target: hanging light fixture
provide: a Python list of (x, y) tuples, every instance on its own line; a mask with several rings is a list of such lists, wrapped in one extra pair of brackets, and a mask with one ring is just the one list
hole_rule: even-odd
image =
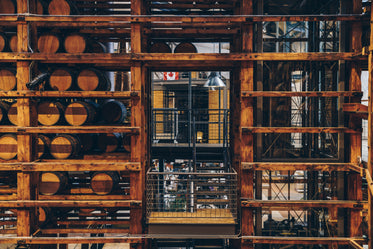
[(221, 80), (220, 75), (216, 72), (211, 72), (209, 76), (208, 75), (208, 79), (204, 85), (204, 87), (209, 87), (213, 88), (218, 87), (226, 87), (225, 83)]

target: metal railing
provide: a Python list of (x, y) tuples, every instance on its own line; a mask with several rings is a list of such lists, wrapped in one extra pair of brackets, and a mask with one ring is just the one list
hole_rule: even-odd
[(221, 219), (222, 223), (236, 223), (237, 215), (237, 174), (234, 170), (232, 173), (210, 173), (188, 172), (157, 172), (147, 171), (147, 190), (146, 194), (147, 202), (147, 222), (150, 223), (153, 221), (177, 218), (183, 218), (184, 221), (193, 222), (193, 220), (204, 218), (217, 218)]
[(193, 143), (194, 135), (196, 143), (206, 143), (221, 144), (229, 142), (229, 109), (202, 109), (184, 110), (173, 108), (154, 108), (152, 112), (152, 126), (153, 134), (152, 133), (153, 143)]

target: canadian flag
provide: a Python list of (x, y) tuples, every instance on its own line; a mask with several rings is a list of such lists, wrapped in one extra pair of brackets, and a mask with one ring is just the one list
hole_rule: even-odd
[(164, 72), (163, 75), (163, 80), (178, 80), (179, 78), (179, 73), (177, 72)]

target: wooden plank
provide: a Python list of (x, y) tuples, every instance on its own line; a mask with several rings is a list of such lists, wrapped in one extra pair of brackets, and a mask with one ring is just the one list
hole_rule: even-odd
[[(348, 175), (347, 199), (360, 201), (363, 199), (362, 188), (362, 177), (357, 173), (352, 173)], [(350, 162), (354, 163), (358, 162), (362, 154), (362, 132), (358, 133), (349, 134), (349, 157)], [(348, 69), (349, 73), (349, 90), (356, 91), (361, 91), (361, 67), (359, 62), (351, 62)], [(351, 30), (350, 35), (350, 51), (353, 52), (362, 50), (362, 45), (361, 41), (362, 35), (362, 24), (353, 22), (350, 25)], [(357, 237), (362, 235), (361, 225), (362, 223), (362, 219), (358, 210), (349, 210), (349, 224), (348, 228), (350, 237)], [(355, 117), (350, 115), (348, 124), (351, 129), (361, 127), (362, 123), (361, 118)], [(353, 14), (362, 12), (362, 2), (358, 0), (351, 0), (352, 5), (350, 11)], [(349, 99), (351, 103), (360, 103), (362, 97), (354, 97)]]
[[(373, 60), (373, 32), (370, 32), (369, 58), (368, 59), (368, 71), (369, 75), (368, 86), (368, 157), (367, 172), (370, 173), (365, 175), (373, 177), (373, 117)], [(373, 248), (373, 202), (372, 204), (373, 196), (373, 191), (371, 188), (371, 181), (370, 183), (369, 190), (371, 195), (368, 195), (368, 215), (369, 219), (367, 220), (368, 226), (368, 232), (369, 236), (368, 237), (369, 241), (368, 244), (369, 248)], [(371, 11), (370, 21), (370, 30), (373, 30), (373, 11)], [(373, 6), (373, 2), (371, 2), (371, 10)]]
[(242, 127), (243, 132), (256, 133), (350, 133), (357, 134), (362, 132), (360, 131), (351, 129), (344, 127)]
[(241, 208), (248, 208), (267, 207), (275, 209), (280, 207), (285, 208), (299, 209), (314, 208), (327, 208), (336, 207), (341, 208), (356, 209), (360, 210), (367, 207), (368, 202), (360, 201), (355, 201), (333, 200), (308, 200), (304, 201), (292, 200), (281, 201), (277, 200), (245, 200), (241, 201)]
[(57, 224), (60, 225), (64, 225), (66, 226), (74, 224), (75, 225), (85, 226), (98, 225), (105, 225), (109, 224), (114, 225), (130, 225), (130, 221), (128, 220), (123, 220), (119, 219), (113, 220), (99, 220), (95, 219), (97, 220), (67, 220), (57, 221)]
[[(293, 244), (310, 245), (325, 244), (329, 244), (333, 245), (334, 244), (347, 245), (349, 244), (351, 239), (347, 237), (283, 237), (261, 236), (242, 236), (243, 241), (244, 240), (249, 240), (257, 244), (289, 244), (289, 245)], [(365, 241), (362, 239), (358, 240), (361, 241)]]
[(67, 162), (61, 161), (53, 162), (54, 167), (51, 167), (51, 162), (40, 162), (24, 163), (20, 164), (23, 171), (106, 171), (110, 169), (110, 171), (137, 171), (141, 170), (141, 166), (139, 162), (122, 162), (100, 161), (92, 161), (76, 160), (76, 162)]
[(101, 91), (70, 91), (66, 92), (60, 91), (0, 91), (0, 98), (16, 98), (20, 97), (27, 98), (33, 97), (42, 98), (59, 98), (57, 97), (66, 98), (108, 98), (125, 99), (134, 97), (138, 97), (139, 93), (137, 92), (133, 92), (125, 91), (121, 92)]
[(17, 127), (16, 132), (19, 133), (114, 133), (118, 133), (137, 134), (139, 130), (139, 127), (116, 126), (40, 126), (36, 127)]
[(362, 96), (363, 92), (354, 91), (356, 92), (350, 91), (301, 91), (297, 92), (291, 91), (248, 91), (246, 92), (242, 92), (242, 97), (298, 97), (296, 96), (303, 97), (345, 97)]
[(44, 195), (39, 195), (39, 200), (86, 200), (129, 200), (131, 199), (129, 195), (102, 195), (98, 197), (97, 195), (92, 193), (91, 195), (87, 194), (80, 194), (60, 195), (50, 195), (52, 196)]
[(286, 21), (325, 21), (329, 20), (334, 21), (361, 21), (368, 18), (366, 15), (358, 14), (328, 15), (248, 15), (226, 16), (211, 16), (189, 15), (170, 16), (152, 15), (133, 15), (131, 16), (102, 16), (98, 15), (92, 16), (56, 16), (46, 15), (42, 16), (33, 14), (23, 15), (4, 15), (0, 16), (0, 22), (9, 22), (13, 23), (20, 19), (22, 19), (28, 22), (36, 22), (40, 23), (51, 22), (77, 23), (82, 22), (87, 23), (98, 22), (104, 27), (105, 23), (116, 22), (120, 23), (127, 22), (141, 22), (145, 23), (154, 22), (172, 22), (201, 23), (218, 23), (216, 22), (229, 23), (267, 22)]
[(0, 243), (9, 244), (82, 244), (113, 243), (140, 243), (142, 240), (142, 238), (138, 236), (132, 236), (110, 237), (89, 237), (91, 236), (84, 237), (80, 236), (68, 237), (26, 237), (22, 236), (16, 237), (6, 236), (8, 237), (0, 237)]
[[(15, 208), (22, 208), (45, 207), (128, 207), (133, 204), (141, 206), (141, 201), (135, 200), (104, 200), (100, 201), (96, 200), (42, 200), (18, 200), (16, 201), (0, 201), (0, 207)], [(19, 215), (17, 212), (17, 217)]]
[(84, 64), (88, 63), (111, 64), (120, 63), (122, 67), (127, 68), (129, 67), (131, 61), (147, 61), (148, 63), (153, 62), (152, 66), (156, 66), (158, 62), (162, 61), (171, 62), (178, 62), (183, 61), (191, 63), (199, 62), (202, 64), (206, 61), (216, 62), (223, 61), (335, 61), (340, 60), (355, 61), (366, 60), (366, 56), (364, 56), (359, 52), (350, 52), (340, 53), (336, 52), (324, 53), (313, 52), (309, 53), (254, 53), (250, 52), (244, 53), (226, 53), (221, 54), (211, 53), (200, 53), (196, 54), (180, 53), (173, 54), (165, 53), (135, 53), (134, 52), (127, 54), (95, 53), (73, 54), (62, 53), (54, 54), (32, 53), (0, 53), (0, 60), (5, 62), (24, 61), (47, 61), (50, 63), (71, 63)]
[(365, 105), (360, 103), (344, 103), (343, 106), (343, 111), (351, 115), (364, 119), (368, 119), (368, 106)]
[(44, 234), (60, 234), (79, 233), (93, 233), (95, 234), (102, 233), (100, 234), (105, 233), (105, 234), (109, 233), (128, 234), (129, 230), (130, 229), (124, 228), (123, 229), (117, 228), (106, 228), (108, 229), (103, 228), (95, 229), (89, 228), (83, 229), (85, 228), (71, 228), (69, 229), (41, 229), (41, 233)]
[(280, 162), (241, 162), (242, 169), (247, 170), (251, 169), (264, 171), (265, 170), (279, 170), (292, 171), (296, 170), (311, 171), (350, 171), (352, 167), (359, 167), (359, 165), (350, 163), (328, 163), (322, 162), (302, 163)]

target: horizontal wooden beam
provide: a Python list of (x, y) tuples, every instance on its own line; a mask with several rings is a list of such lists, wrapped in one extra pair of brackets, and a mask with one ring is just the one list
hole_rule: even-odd
[(111, 195), (113, 194), (107, 195), (100, 195), (98, 198), (97, 194), (93, 193), (91, 194), (73, 194), (67, 195), (69, 194), (59, 195), (61, 194), (55, 195), (39, 195), (39, 200), (129, 200), (131, 199), (130, 195)]
[(135, 91), (133, 92), (125, 91), (121, 92), (103, 91), (0, 91), (0, 98), (8, 98), (31, 97), (44, 97), (48, 98), (50, 97), (73, 98), (114, 98), (119, 99), (135, 97), (139, 97), (139, 92)]
[(352, 201), (344, 200), (307, 200), (303, 201), (299, 200), (280, 200), (282, 201), (276, 200), (242, 200), (241, 203), (241, 207), (246, 208), (255, 208), (264, 207), (276, 209), (277, 208), (290, 208), (295, 209), (318, 208), (328, 208), (335, 207), (339, 208), (362, 209), (367, 207), (367, 202)]
[(82, 225), (86, 226), (93, 225), (102, 225), (106, 224), (119, 225), (130, 225), (130, 220), (125, 220), (117, 219), (115, 220), (61, 220), (57, 220), (57, 224), (60, 225), (73, 225), (71, 224), (78, 225)]
[(368, 119), (368, 106), (360, 103), (344, 103), (342, 109), (343, 107), (343, 111), (354, 116), (360, 117), (360, 118), (364, 119)]
[(12, 237), (8, 236), (0, 237), (0, 243), (9, 244), (49, 244), (79, 244), (102, 243), (142, 243), (142, 238), (138, 236), (129, 236), (123, 235), (125, 236), (105, 237), (89, 237), (91, 236), (84, 237), (80, 236), (68, 237)]
[(0, 208), (23, 208), (44, 207), (129, 207), (132, 205), (141, 206), (141, 201), (129, 200), (25, 200), (21, 201), (0, 201)]
[[(337, 244), (348, 245), (353, 238), (343, 237), (284, 237), (264, 236), (241, 236), (242, 240), (249, 241), (259, 244), (298, 244), (307, 245), (328, 244)], [(364, 239), (360, 239), (356, 238), (355, 240), (361, 241), (365, 241)]]
[[(95, 229), (89, 228), (83, 229), (85, 228), (72, 228), (68, 229), (42, 229), (41, 232), (43, 234), (59, 234), (78, 233), (95, 233), (93, 234), (102, 233), (112, 233), (127, 234), (129, 233), (129, 229), (127, 228), (121, 228), (123, 229), (117, 228), (112, 228), (114, 229), (106, 228), (107, 229), (103, 228)], [(106, 221), (108, 225), (109, 223), (110, 225), (110, 221)]]
[(242, 97), (360, 97), (364, 94), (363, 93), (359, 91), (301, 91), (297, 92), (291, 91), (245, 91), (247, 92), (242, 92)]
[(119, 24), (138, 22), (136, 23), (165, 22), (174, 22), (197, 23), (215, 23), (219, 22), (224, 23), (230, 23), (234, 22), (241, 23), (262, 22), (291, 21), (350, 21), (356, 21), (369, 20), (368, 16), (360, 14), (350, 15), (286, 15), (282, 16), (278, 15), (235, 15), (213, 16), (189, 15), (144, 15), (138, 16), (134, 15), (128, 16), (120, 16), (98, 15), (93, 16), (89, 15), (85, 16), (82, 15), (78, 16), (70, 15), (72, 16), (64, 16), (42, 15), (29, 14), (25, 15), (20, 14), (16, 15), (0, 15), (0, 22), (11, 22), (13, 23), (18, 21), (35, 22), (41, 23), (50, 22), (62, 22), (67, 23), (66, 26), (71, 22), (75, 23), (82, 22), (87, 24), (96, 22), (103, 26), (107, 23), (111, 23), (115, 22)]
[(127, 68), (131, 65), (131, 61), (137, 61), (160, 62), (164, 61), (194, 63), (199, 62), (203, 65), (204, 62), (235, 61), (314, 61), (363, 60), (367, 60), (367, 57), (357, 52), (338, 52), (324, 53), (313, 52), (309, 53), (179, 53), (175, 54), (165, 53), (130, 53), (126, 54), (106, 53), (86, 53), (78, 54), (58, 53), (54, 54), (36, 53), (0, 53), (0, 60), (6, 62), (23, 61), (47, 61), (50, 63), (90, 63), (111, 64), (120, 63), (123, 67)]
[(22, 127), (2, 126), (1, 128), (2, 132), (18, 133), (22, 134), (43, 133), (117, 133), (138, 134), (140, 127), (113, 126), (49, 126), (27, 127)]
[[(141, 166), (140, 162), (115, 162), (99, 160), (98, 161), (82, 160), (76, 160), (76, 162), (70, 162), (72, 161), (66, 162), (62, 161), (42, 162), (19, 163), (22, 171), (110, 171), (141, 171)], [(5, 164), (0, 165), (0, 170), (4, 165)], [(51, 163), (53, 166), (55, 167), (51, 167)]]
[(257, 133), (361, 133), (361, 131), (351, 129), (343, 127), (242, 127), (242, 131), (244, 132)]
[(360, 168), (359, 164), (347, 163), (326, 163), (316, 162), (312, 163), (284, 162), (242, 162), (241, 165), (242, 169), (247, 170), (255, 170), (259, 171), (268, 170), (283, 170), (292, 171), (296, 170), (309, 171), (352, 171), (350, 170), (356, 171), (356, 168)]

